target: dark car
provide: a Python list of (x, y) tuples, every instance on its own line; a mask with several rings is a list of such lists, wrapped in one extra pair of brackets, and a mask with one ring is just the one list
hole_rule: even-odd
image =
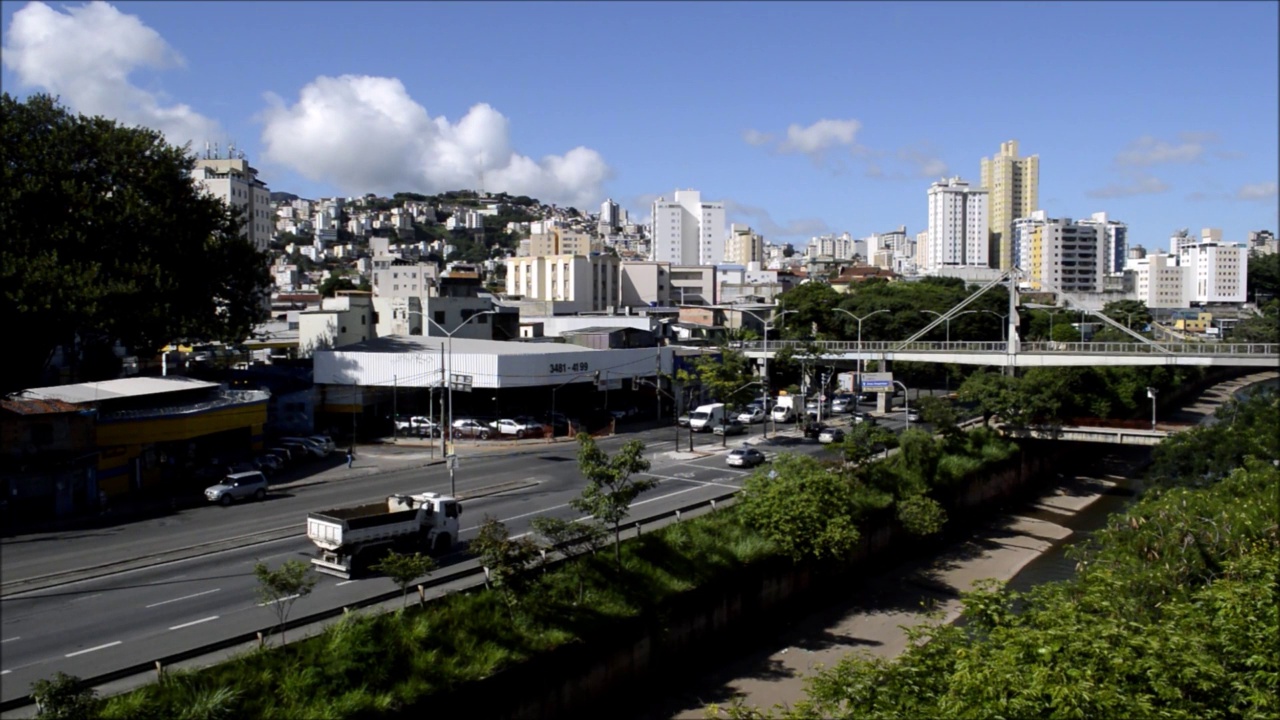
[(712, 431), (715, 435), (728, 436), (744, 434), (747, 432), (747, 426), (735, 418), (731, 418), (713, 426)]
[(829, 427), (822, 423), (811, 423), (804, 426), (803, 434), (805, 438), (818, 439), (824, 430), (825, 430)]

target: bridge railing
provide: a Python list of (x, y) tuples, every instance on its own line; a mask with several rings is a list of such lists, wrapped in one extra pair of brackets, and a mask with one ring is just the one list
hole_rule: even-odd
[[(1123, 342), (1020, 342), (1018, 353), (1122, 355), (1174, 355), (1236, 357), (1248, 356), (1263, 357), (1280, 355), (1280, 344), (1250, 343), (1162, 343), (1163, 350), (1150, 344)], [(1003, 341), (918, 341), (904, 344), (896, 341), (801, 341), (772, 339), (767, 342), (761, 341), (739, 342), (738, 347), (745, 351), (777, 352), (788, 349), (801, 353), (810, 348), (819, 348), (826, 353), (882, 353), (901, 352), (980, 353), (1007, 353), (1007, 344)]]

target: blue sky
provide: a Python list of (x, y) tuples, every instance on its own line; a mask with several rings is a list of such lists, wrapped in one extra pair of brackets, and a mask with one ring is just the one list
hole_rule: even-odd
[(1051, 216), (1082, 217), (1101, 210), (1129, 224), (1131, 243), (1162, 248), (1177, 228), (1220, 227), (1228, 241), (1243, 241), (1248, 230), (1277, 229), (1278, 4), (1273, 2), (901, 3), (678, 3), (144, 2), (48, 4), (3, 2), (3, 88), (14, 95), (54, 92), (73, 110), (160, 128), (174, 142), (236, 141), (272, 188), (311, 197), (486, 187), (595, 211), (610, 196), (643, 219), (653, 198), (686, 187), (727, 203), (730, 221), (747, 222), (775, 242), (801, 242), (818, 233), (847, 231), (859, 237), (905, 225), (912, 234), (925, 228), (928, 184), (945, 174), (979, 182), (979, 161), (1012, 138), (1041, 161), (1040, 204)]

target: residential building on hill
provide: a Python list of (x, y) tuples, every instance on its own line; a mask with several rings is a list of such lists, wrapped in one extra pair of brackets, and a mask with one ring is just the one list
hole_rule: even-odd
[(699, 190), (676, 190), (671, 201), (661, 197), (652, 204), (652, 234), (650, 260), (682, 265), (714, 265), (723, 262), (725, 246), (725, 211), (723, 202), (703, 202)]
[(929, 210), (928, 229), (929, 234), (927, 271), (935, 271), (948, 267), (985, 267), (989, 265), (988, 228), (988, 194), (985, 190), (974, 188), (957, 176), (932, 184), (928, 191)]
[(213, 157), (206, 153), (206, 157), (196, 159), (192, 175), (193, 182), (211, 194), (222, 199), (230, 206), (241, 210), (244, 223), (241, 234), (250, 239), (258, 250), (265, 251), (268, 247), (275, 223), (274, 215), (270, 202), (270, 192), (266, 184), (258, 178), (258, 171), (249, 165), (242, 151), (235, 157), (234, 145), (229, 150), (229, 157)]

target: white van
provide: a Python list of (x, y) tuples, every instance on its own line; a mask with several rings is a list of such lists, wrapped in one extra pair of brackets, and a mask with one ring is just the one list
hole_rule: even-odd
[(715, 426), (723, 423), (727, 416), (726, 406), (722, 403), (714, 403), (697, 407), (690, 415), (689, 425), (691, 430), (699, 432), (708, 432)]

